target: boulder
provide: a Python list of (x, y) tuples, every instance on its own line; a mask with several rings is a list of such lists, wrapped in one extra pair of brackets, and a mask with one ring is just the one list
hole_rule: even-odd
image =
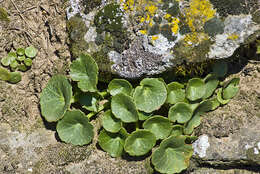
[(259, 36), (260, 30), (260, 12), (259, 10), (260, 2), (257, 0), (163, 0), (150, 1), (150, 0), (135, 1), (131, 0), (109, 0), (105, 1), (97, 0), (70, 0), (70, 5), (67, 11), (67, 26), (70, 37), (70, 47), (73, 57), (77, 57), (80, 53), (84, 52), (93, 56), (97, 62), (101, 71), (103, 78), (110, 77), (111, 73), (127, 78), (138, 78), (144, 76), (158, 74), (170, 70), (177, 65), (186, 62), (200, 62), (212, 59), (229, 58), (237, 48), (248, 40)]

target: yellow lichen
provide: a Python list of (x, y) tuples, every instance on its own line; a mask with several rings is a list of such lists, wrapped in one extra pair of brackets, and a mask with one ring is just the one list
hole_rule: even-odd
[(158, 39), (160, 37), (156, 36), (152, 36), (152, 39), (153, 41)]
[(184, 42), (185, 45), (188, 46), (196, 45), (197, 43), (201, 43), (201, 42), (209, 39), (209, 37), (206, 33), (200, 32), (191, 32), (193, 33), (189, 33), (185, 35)]
[(186, 21), (190, 28), (192, 32), (199, 30), (200, 30), (201, 27), (203, 27), (204, 23), (215, 16), (216, 10), (213, 9), (213, 5), (211, 4), (209, 0), (191, 0), (189, 8), (187, 8), (185, 9), (185, 13)]
[(235, 33), (234, 33), (230, 35), (226, 38), (232, 40), (236, 40), (240, 37)]

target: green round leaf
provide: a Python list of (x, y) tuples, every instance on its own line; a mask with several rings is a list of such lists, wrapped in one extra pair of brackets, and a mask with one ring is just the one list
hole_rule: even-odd
[(109, 132), (116, 133), (120, 130), (122, 126), (121, 125), (121, 120), (114, 117), (111, 111), (112, 110), (109, 110), (105, 112), (102, 118), (102, 124), (105, 130)]
[(27, 58), (24, 56), (18, 56), (17, 58), (18, 62), (19, 60), (20, 62), (25, 60)]
[(16, 51), (17, 55), (22, 56), (25, 54), (25, 49), (23, 48), (18, 48)]
[(132, 91), (132, 86), (127, 80), (121, 79), (114, 79), (109, 83), (108, 88), (108, 90), (112, 96), (117, 95), (115, 94), (123, 93), (127, 95), (130, 95)]
[(216, 62), (213, 66), (213, 74), (214, 74), (218, 77), (224, 77), (226, 74), (228, 70), (228, 66), (226, 62), (220, 61), (222, 62)]
[(91, 56), (83, 54), (81, 54), (77, 59), (73, 61), (70, 67), (70, 75), (73, 81), (77, 81), (78, 82), (78, 86), (82, 91), (87, 92), (95, 92), (97, 91), (98, 75), (98, 67), (95, 61)]
[(222, 90), (224, 89), (220, 88), (217, 92), (217, 99), (219, 102), (220, 103), (224, 105), (226, 104), (231, 100), (229, 99), (225, 99), (227, 100), (223, 99), (222, 94)]
[(194, 78), (190, 80), (189, 79), (186, 89), (186, 96), (190, 101), (194, 101), (200, 99), (205, 95), (206, 91), (206, 87), (204, 81), (198, 78)]
[(202, 97), (205, 99), (209, 97), (213, 94), (217, 87), (219, 83), (219, 81), (215, 75), (211, 74), (210, 74), (204, 79), (206, 90), (206, 92), (204, 96)]
[(192, 133), (194, 129), (195, 128), (200, 125), (201, 121), (201, 112), (200, 114), (199, 112), (195, 114), (192, 118), (185, 126), (184, 131), (183, 129), (184, 134), (188, 135), (192, 134)]
[(140, 111), (138, 112), (139, 120), (144, 121), (142, 120), (147, 120), (149, 118), (154, 114), (151, 113), (147, 113)]
[(167, 96), (167, 91), (164, 82), (161, 81), (161, 80), (154, 78), (146, 78), (141, 81), (139, 86), (135, 89), (133, 96), (137, 109), (149, 113), (153, 111), (157, 110), (165, 103)]
[(26, 58), (24, 61), (24, 64), (28, 67), (30, 67), (32, 64), (32, 60), (30, 58)]
[(123, 151), (125, 141), (125, 137), (119, 133), (116, 133), (118, 134), (108, 132), (103, 129), (100, 133), (98, 139), (99, 144), (102, 149), (107, 152), (113, 157), (117, 157), (121, 156), (121, 155)]
[(41, 112), (45, 119), (49, 122), (53, 122), (57, 121), (62, 118), (66, 111), (69, 107), (72, 96), (72, 88), (66, 77), (62, 75), (54, 75), (49, 81), (47, 85), (43, 90), (41, 94), (40, 99)]
[(174, 125), (172, 128), (171, 134), (169, 135), (173, 136), (177, 136), (175, 137), (182, 135), (183, 135), (183, 126), (181, 125)]
[(14, 69), (18, 67), (18, 65), (19, 65), (17, 61), (16, 60), (14, 61), (10, 64), (10, 67)]
[(193, 149), (191, 145), (187, 145), (185, 142), (186, 137), (182, 136), (177, 137), (173, 136), (170, 136), (170, 137), (162, 141), (159, 148), (156, 149), (152, 155), (152, 163), (155, 167), (156, 170), (162, 173), (172, 174), (173, 173), (179, 173), (183, 170), (187, 168), (189, 165), (189, 160), (191, 157), (193, 153)]
[(156, 137), (157, 141), (159, 139), (163, 139), (167, 138), (170, 134), (172, 129), (172, 125), (168, 118), (167, 118), (160, 116), (154, 116), (146, 120), (143, 124), (144, 129), (150, 130)]
[(34, 58), (37, 54), (38, 51), (34, 46), (30, 46), (26, 48), (25, 51), (25, 55), (30, 58)]
[(10, 73), (7, 69), (0, 67), (0, 80), (8, 81), (10, 78)]
[(12, 52), (8, 53), (8, 56), (1, 59), (1, 62), (3, 66), (9, 66), (12, 62), (16, 60), (16, 56), (17, 57), (15, 52)]
[(58, 121), (57, 127), (57, 131), (59, 136), (61, 140), (67, 143), (70, 143), (74, 145), (84, 145), (90, 143), (94, 136), (93, 128), (92, 124), (90, 124), (88, 119), (85, 115), (84, 113), (79, 110), (74, 110), (70, 111), (67, 111), (64, 116), (60, 121)]
[(98, 103), (100, 99), (100, 96), (96, 93), (92, 93), (89, 92), (85, 93), (80, 93), (76, 96), (75, 96), (77, 101), (82, 105), (84, 106), (82, 107), (90, 111), (97, 112), (98, 112), (99, 108)]
[(195, 111), (196, 113), (198, 112), (203, 114), (203, 113), (211, 111), (216, 109), (220, 104), (217, 99), (218, 98), (213, 98), (206, 100), (202, 101), (196, 109)]
[(132, 98), (131, 97), (121, 93), (112, 97), (111, 106), (112, 112), (116, 118), (117, 118), (126, 123), (134, 122), (138, 121), (138, 113)]
[(168, 93), (167, 100), (166, 102), (172, 104), (177, 104), (175, 103), (180, 102), (184, 101), (185, 97), (185, 90), (183, 89), (184, 87), (185, 86), (177, 82), (173, 82), (167, 85), (167, 89)]
[(137, 130), (129, 135), (126, 140), (125, 143), (124, 147), (125, 151), (131, 155), (132, 156), (140, 156), (144, 155), (150, 151), (152, 149), (156, 142), (156, 138), (154, 134), (147, 130)]
[(168, 116), (170, 121), (174, 122), (177, 121), (179, 123), (184, 123), (190, 120), (191, 118), (193, 113), (191, 108), (190, 108), (189, 104), (182, 102), (180, 102), (176, 104), (170, 108)]
[(10, 75), (10, 79), (7, 81), (10, 83), (15, 84), (21, 81), (22, 77), (20, 72), (11, 72)]
[(234, 78), (228, 82), (226, 86), (225, 84), (225, 88), (224, 88), (222, 93), (223, 99), (230, 99), (234, 97), (238, 92), (239, 90), (239, 85), (238, 87), (240, 79), (238, 78)]
[(27, 68), (24, 64), (19, 64), (18, 66), (18, 70), (23, 71), (21, 72), (25, 72), (27, 69)]

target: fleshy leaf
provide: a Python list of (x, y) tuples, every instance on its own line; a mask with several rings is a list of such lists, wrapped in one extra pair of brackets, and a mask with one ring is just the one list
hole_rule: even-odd
[(155, 167), (156, 170), (162, 173), (172, 174), (173, 173), (179, 173), (183, 170), (187, 168), (189, 165), (189, 160), (191, 157), (193, 153), (193, 149), (191, 145), (187, 145), (185, 142), (186, 137), (182, 136), (177, 137), (173, 136), (170, 136), (170, 137), (162, 141), (159, 147), (159, 148), (156, 149), (152, 155), (152, 163)]
[(25, 72), (27, 69), (27, 68), (24, 64), (19, 64), (18, 66), (18, 70), (23, 71), (21, 72)]
[(37, 54), (38, 51), (34, 46), (30, 46), (26, 48), (25, 51), (25, 55), (30, 58), (34, 58)]
[(131, 133), (127, 138), (125, 142), (124, 148), (126, 152), (130, 154), (132, 156), (140, 156), (144, 155), (150, 151), (152, 149), (156, 142), (156, 138), (154, 134), (148, 130), (142, 130), (140, 129), (136, 131)]
[(205, 99), (209, 97), (213, 94), (217, 87), (219, 83), (219, 81), (215, 75), (211, 74), (210, 74), (204, 79), (206, 90), (206, 92), (204, 96), (202, 97)]
[(228, 70), (228, 66), (226, 62), (220, 61), (221, 62), (216, 62), (213, 66), (213, 74), (214, 74), (218, 77), (224, 77), (226, 74)]
[(200, 125), (201, 121), (201, 112), (200, 114), (199, 112), (195, 114), (192, 118), (185, 126), (184, 131), (183, 129), (184, 133), (184, 134), (188, 135), (192, 134), (192, 133), (194, 129), (195, 128)]
[(199, 112), (203, 114), (203, 113), (215, 110), (218, 106), (219, 107), (220, 104), (216, 97), (214, 98), (213, 98), (206, 100), (202, 101), (196, 109), (195, 112)]
[(8, 81), (10, 78), (10, 73), (7, 69), (0, 67), (0, 80)]
[(120, 130), (122, 126), (121, 125), (121, 120), (116, 118), (115, 118), (111, 111), (112, 110), (110, 110), (106, 111), (103, 115), (102, 120), (102, 124), (105, 130), (109, 132), (116, 133)]
[(57, 131), (59, 136), (61, 140), (67, 143), (70, 143), (74, 145), (84, 145), (90, 143), (94, 136), (93, 128), (92, 124), (90, 124), (88, 119), (85, 115), (84, 113), (79, 110), (73, 110), (71, 111), (67, 111), (62, 119), (58, 122), (57, 127)]
[(23, 48), (18, 48), (16, 51), (17, 55), (22, 56), (25, 54), (25, 49)]
[(183, 135), (183, 126), (181, 125), (174, 125), (172, 128), (171, 134), (169, 135), (174, 136), (178, 136)]
[(223, 99), (227, 99), (225, 100), (233, 98), (238, 92), (239, 90), (239, 86), (238, 86), (240, 79), (238, 78), (234, 78), (230, 80), (225, 86), (222, 93)]
[(217, 92), (217, 99), (219, 102), (220, 103), (224, 105), (228, 103), (230, 100), (230, 99), (225, 100), (224, 98), (223, 100), (222, 94), (222, 90), (224, 89), (220, 88)]
[(173, 82), (167, 85), (167, 89), (168, 93), (167, 100), (166, 102), (172, 104), (177, 104), (175, 103), (180, 102), (184, 101), (185, 97), (185, 90), (183, 89), (184, 87), (185, 86), (177, 82)]
[(79, 94), (75, 96), (76, 100), (82, 105), (84, 106), (82, 107), (90, 111), (97, 112), (98, 112), (99, 108), (98, 104), (100, 96), (96, 93), (93, 93), (87, 92), (85, 93), (79, 93)]
[(10, 66), (12, 69), (16, 69), (18, 66), (19, 65), (17, 61), (15, 59), (10, 65)]
[(138, 112), (139, 120), (144, 121), (142, 120), (147, 120), (149, 118), (154, 114), (151, 113), (147, 113), (140, 111)]
[(95, 61), (91, 56), (83, 54), (81, 54), (77, 59), (73, 61), (70, 67), (70, 75), (73, 81), (77, 81), (78, 83), (78, 87), (84, 92), (93, 92), (97, 91), (98, 75), (98, 67)]
[(130, 95), (132, 91), (132, 89), (133, 89), (131, 84), (126, 80), (122, 79), (114, 79), (109, 83), (108, 88), (108, 90), (112, 96), (117, 95), (115, 94), (123, 93), (127, 95)]
[(2, 58), (1, 61), (2, 65), (5, 66), (9, 66), (12, 62), (16, 60), (17, 56), (15, 52), (9, 52), (7, 56), (7, 57)]
[(180, 102), (174, 105), (170, 108), (168, 116), (170, 121), (174, 122), (177, 121), (179, 123), (184, 123), (190, 120), (192, 116), (192, 110), (189, 105), (189, 104), (182, 102)]
[(157, 141), (159, 139), (163, 139), (167, 138), (170, 134), (172, 129), (172, 125), (168, 118), (167, 118), (160, 116), (156, 115), (146, 120), (143, 124), (144, 129), (150, 130), (156, 137)]
[(30, 58), (26, 58), (24, 61), (24, 64), (29, 67), (32, 66), (32, 60)]
[(124, 148), (125, 140), (126, 137), (119, 132), (120, 133), (113, 133), (107, 132), (107, 131), (103, 129), (100, 133), (98, 139), (99, 144), (102, 149), (107, 152), (113, 157), (117, 157), (121, 156), (122, 153)]
[(167, 96), (167, 91), (164, 82), (161, 81), (161, 80), (154, 78), (145, 78), (147, 79), (143, 79), (140, 83), (140, 86), (136, 87), (133, 96), (137, 109), (138, 109), (147, 113), (157, 110), (165, 103)]
[(112, 112), (116, 118), (117, 118), (126, 123), (134, 122), (138, 121), (138, 113), (132, 98), (131, 97), (121, 93), (118, 94), (112, 97), (111, 106)]
[(17, 59), (19, 61), (24, 61), (26, 58), (24, 55), (22, 56), (18, 56)]
[(7, 81), (10, 83), (15, 84), (21, 81), (22, 77), (20, 72), (10, 72), (10, 79)]
[(206, 92), (206, 88), (205, 84), (203, 80), (198, 78), (194, 78), (189, 80), (186, 88), (186, 96), (190, 101), (194, 101), (200, 99), (204, 96)]
[(62, 75), (54, 75), (49, 81), (47, 85), (43, 90), (41, 94), (40, 100), (41, 112), (45, 119), (49, 122), (53, 122), (57, 121), (62, 118), (66, 111), (69, 107), (70, 105), (70, 101), (72, 97), (72, 88), (66, 77)]

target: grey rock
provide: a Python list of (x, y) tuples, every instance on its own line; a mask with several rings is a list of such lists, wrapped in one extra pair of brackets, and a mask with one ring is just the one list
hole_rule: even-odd
[[(76, 0), (70, 0), (70, 6), (67, 10), (67, 15), (70, 28), (69, 32), (71, 39), (72, 54), (75, 58), (82, 52), (90, 54), (96, 59), (101, 71), (118, 75), (127, 78), (137, 78), (161, 73), (171, 69), (184, 61), (189, 62), (199, 62), (211, 59), (220, 59), (230, 57), (238, 47), (246, 41), (251, 36), (259, 32), (260, 28), (257, 12), (260, 6), (260, 2), (256, 0), (223, 1), (222, 3), (214, 0), (205, 0), (201, 1), (195, 0), (183, 1), (185, 0), (158, 3), (154, 1), (147, 5), (147, 1), (139, 1), (134, 4), (127, 4), (126, 1), (116, 1), (110, 0), (104, 1), (98, 0), (89, 4)], [(72, 25), (75, 19), (83, 21), (87, 30), (79, 30), (80, 25)], [(75, 33), (80, 36), (84, 35), (83, 39), (74, 39)], [(199, 6), (204, 6), (205, 10), (200, 10)], [(79, 31), (83, 31), (84, 33), (76, 33)], [(171, 16), (165, 17), (166, 14)]]

